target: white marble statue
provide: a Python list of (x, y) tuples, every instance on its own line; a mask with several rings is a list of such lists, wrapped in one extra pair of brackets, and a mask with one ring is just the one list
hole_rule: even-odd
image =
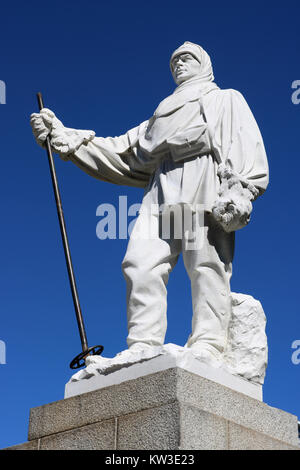
[[(232, 302), (230, 288), (234, 247), (234, 232), (248, 223), (252, 209), (252, 201), (264, 192), (268, 184), (268, 165), (263, 142), (258, 126), (244, 98), (238, 91), (230, 89), (222, 90), (215, 83), (210, 57), (200, 46), (190, 42), (186, 42), (173, 52), (170, 62), (171, 71), (177, 86), (174, 92), (160, 103), (150, 119), (119, 137), (97, 137), (93, 131), (84, 131), (65, 128), (52, 111), (46, 109), (31, 115), (31, 123), (37, 142), (42, 145), (49, 134), (53, 151), (59, 154), (62, 159), (71, 161), (88, 174), (102, 181), (145, 188), (141, 210), (133, 230), (122, 266), (127, 285), (128, 350), (122, 353), (124, 361), (139, 354), (150, 355), (163, 346), (167, 327), (167, 285), (169, 276), (181, 253), (191, 282), (193, 306), (192, 330), (185, 347), (196, 356), (211, 365), (222, 362), (227, 354), (234, 370), (233, 352), (228, 353), (229, 323), (232, 317)], [(204, 208), (203, 239), (200, 248), (186, 249), (185, 236), (165, 238), (161, 236), (161, 213), (152, 213), (150, 208), (155, 205), (162, 207), (188, 207), (193, 215), (199, 206)], [(140, 235), (147, 224), (151, 227), (152, 237), (146, 240)], [(101, 363), (105, 359), (96, 357), (88, 360)]]

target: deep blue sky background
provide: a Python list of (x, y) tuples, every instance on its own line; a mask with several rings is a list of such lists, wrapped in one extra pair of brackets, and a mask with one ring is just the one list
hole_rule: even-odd
[[(292, 341), (300, 339), (299, 316), (299, 230), (299, 147), (300, 107), (291, 103), (292, 81), (300, 79), (299, 60), (299, 2), (169, 1), (86, 2), (53, 0), (49, 3), (36, 2), (2, 2), (0, 40), (1, 47), (0, 78), (7, 84), (7, 105), (0, 105), (1, 209), (0, 339), (7, 344), (7, 365), (0, 365), (0, 448), (27, 440), (27, 428), (30, 408), (63, 398), (65, 384), (72, 375), (68, 363), (81, 349), (68, 282), (46, 155), (33, 141), (28, 115), (37, 110), (35, 93), (42, 90), (46, 107), (52, 108), (67, 127), (94, 129), (100, 136), (119, 135), (150, 117), (159, 102), (174, 90), (168, 62), (171, 52), (186, 39), (200, 44), (211, 54), (217, 83), (222, 88), (234, 88), (243, 93), (255, 116), (264, 138), (270, 165), (271, 183), (265, 195), (256, 202), (251, 225), (237, 234), (237, 239), (232, 290), (253, 295), (262, 302), (268, 320), (269, 362), (264, 390), (264, 402), (300, 416), (299, 385), (300, 366), (291, 363)], [(96, 207), (103, 202), (117, 205), (119, 195), (128, 195), (129, 204), (142, 201), (142, 190), (103, 183), (86, 175), (73, 165), (55, 158), (74, 265), (90, 344), (104, 344), (107, 357), (113, 355), (126, 347), (125, 285), (120, 267), (127, 245), (127, 240), (100, 241), (96, 236)], [(166, 341), (183, 345), (189, 333), (191, 317), (190, 286), (181, 260), (170, 278), (168, 311), (169, 325)]]

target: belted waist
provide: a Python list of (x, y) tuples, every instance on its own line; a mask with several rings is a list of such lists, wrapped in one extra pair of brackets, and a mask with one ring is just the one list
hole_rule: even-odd
[(156, 166), (158, 166), (162, 160), (171, 158), (175, 162), (180, 162), (186, 159), (199, 156), (210, 154), (212, 153), (209, 132), (206, 124), (189, 128), (178, 132), (173, 136), (165, 141), (159, 150), (148, 153), (146, 149), (142, 149), (143, 153), (148, 154), (151, 159), (155, 161)]

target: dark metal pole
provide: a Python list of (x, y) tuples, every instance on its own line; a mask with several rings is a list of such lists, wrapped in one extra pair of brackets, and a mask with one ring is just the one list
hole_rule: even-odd
[[(56, 203), (57, 211), (60, 227), (66, 262), (67, 266), (70, 284), (77, 321), (82, 347), (82, 353), (75, 357), (69, 366), (72, 368), (78, 368), (85, 364), (81, 360), (85, 358), (90, 352), (94, 354), (100, 354), (103, 350), (103, 346), (97, 346), (92, 348), (88, 348), (87, 338), (82, 314), (79, 299), (74, 273), (67, 235), (59, 189), (52, 152), (49, 137), (47, 137), (45, 142), (53, 187)], [(42, 93), (37, 93), (37, 98), (40, 112), (44, 107)]]

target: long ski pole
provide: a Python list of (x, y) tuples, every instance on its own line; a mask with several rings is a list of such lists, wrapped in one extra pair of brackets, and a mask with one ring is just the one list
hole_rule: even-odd
[[(45, 143), (48, 159), (50, 170), (56, 205), (60, 228), (63, 245), (67, 267), (69, 279), (78, 327), (82, 346), (82, 352), (73, 359), (70, 364), (70, 369), (76, 369), (85, 365), (84, 359), (91, 354), (96, 355), (100, 355), (104, 349), (102, 345), (94, 346), (89, 348), (81, 309), (79, 299), (69, 246), (63, 211), (59, 189), (52, 152), (49, 137), (47, 137)], [(37, 93), (37, 98), (40, 112), (44, 107), (42, 93)]]

